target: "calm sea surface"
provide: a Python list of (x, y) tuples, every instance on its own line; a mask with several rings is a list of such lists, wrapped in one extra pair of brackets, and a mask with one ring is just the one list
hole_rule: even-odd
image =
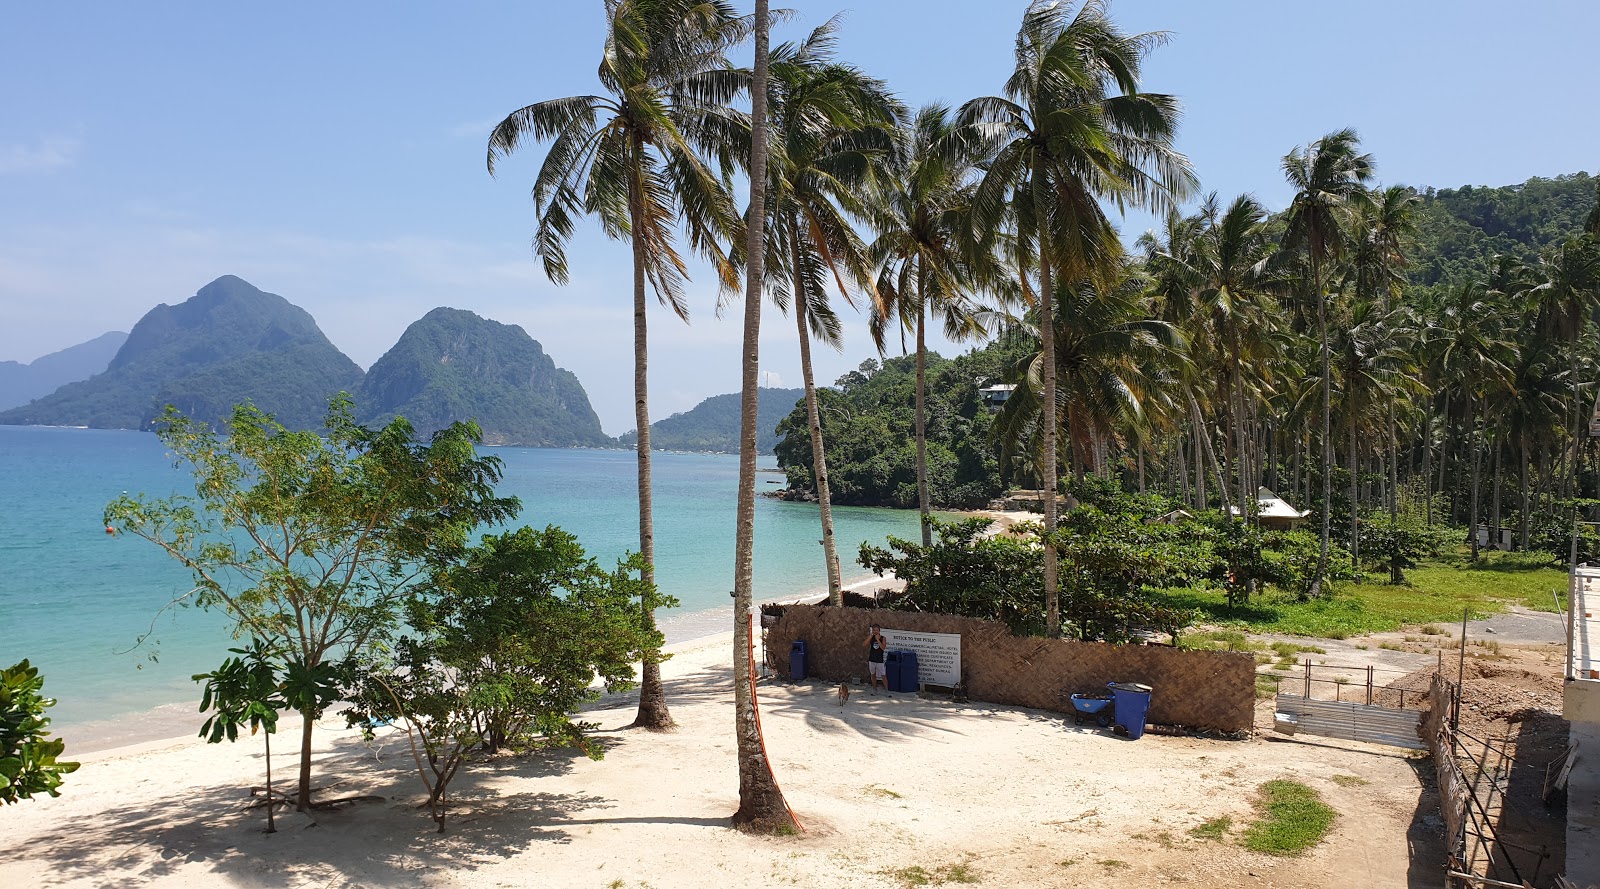
[[(157, 496), (193, 492), (186, 471), (174, 468), (159, 440), (144, 432), (0, 426), (0, 666), (28, 657), (46, 678), (45, 692), (60, 702), (52, 711), (55, 727), (73, 742), (73, 728), (94, 747), (121, 740), (172, 735), (172, 724), (192, 722), (199, 690), (189, 677), (219, 665), (232, 642), (224, 615), (184, 607), (162, 608), (191, 589), (189, 574), (149, 542), (103, 532), (104, 504), (124, 492)], [(662, 620), (670, 642), (725, 629), (730, 625), (737, 457), (660, 453), (654, 459), (657, 582), (682, 604)], [(505, 462), (500, 492), (521, 498), (524, 509), (516, 524), (558, 525), (576, 535), (606, 565), (637, 545), (636, 463), (632, 452), (509, 448), (485, 448)], [(755, 577), (759, 599), (825, 588), (816, 507), (758, 497)], [(841, 561), (847, 578), (865, 573), (853, 561), (860, 542), (917, 536), (916, 512), (835, 507)], [(757, 489), (773, 489), (781, 474), (760, 473)]]

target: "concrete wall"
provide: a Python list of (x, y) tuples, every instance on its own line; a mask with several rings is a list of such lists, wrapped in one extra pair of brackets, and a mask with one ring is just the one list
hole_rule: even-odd
[(1139, 682), (1153, 687), (1149, 723), (1234, 733), (1252, 730), (1255, 701), (1255, 661), (1252, 655), (1224, 652), (1186, 652), (1162, 646), (1117, 645), (1013, 636), (1004, 624), (948, 615), (818, 606), (790, 606), (766, 635), (769, 668), (787, 674), (790, 645), (797, 638), (808, 642), (808, 675), (837, 683), (866, 675), (866, 639), (871, 623), (878, 620), (885, 629), (960, 634), (963, 677), (971, 700), (1071, 713), (1069, 693), (1104, 692), (1109, 681)]

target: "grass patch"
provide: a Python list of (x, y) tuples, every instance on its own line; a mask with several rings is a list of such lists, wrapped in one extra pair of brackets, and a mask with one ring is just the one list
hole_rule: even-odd
[(1336, 815), (1335, 811), (1324, 802), (1316, 790), (1302, 783), (1287, 779), (1278, 779), (1261, 785), (1257, 802), (1261, 817), (1244, 830), (1243, 844), (1252, 851), (1281, 856), (1297, 855), (1320, 843), (1331, 827)]
[[(1199, 610), (1202, 621), (1222, 628), (1183, 637), (1179, 647), (1191, 648), (1256, 651), (1245, 637), (1237, 640), (1230, 633), (1245, 631), (1337, 639), (1419, 625), (1439, 636), (1447, 632), (1436, 625), (1458, 622), (1465, 608), (1481, 619), (1514, 604), (1540, 611), (1554, 611), (1551, 589), (1565, 589), (1566, 573), (1538, 558), (1516, 553), (1486, 552), (1477, 566), (1453, 557), (1407, 571), (1407, 585), (1389, 585), (1382, 576), (1370, 576), (1361, 584), (1345, 582), (1331, 584), (1328, 598), (1302, 603), (1285, 591), (1270, 589), (1242, 607), (1227, 605), (1223, 591), (1209, 586), (1167, 589), (1154, 594), (1161, 604)], [(1280, 664), (1301, 652), (1286, 653), (1273, 646)]]
[(1200, 839), (1215, 840), (1219, 841), (1226, 838), (1232, 828), (1232, 817), (1226, 815), (1208, 820), (1189, 831), (1190, 835)]
[(1332, 781), (1342, 787), (1355, 787), (1368, 785), (1370, 782), (1358, 776), (1343, 774), (1332, 775)]
[(1099, 862), (1103, 867), (1110, 869), (1120, 869), (1131, 868), (1131, 865), (1127, 862), (1115, 859), (1106, 859)]
[(903, 799), (902, 795), (890, 789), (877, 785), (871, 785), (866, 788), (866, 792), (870, 794), (895, 799)]
[(1274, 673), (1257, 673), (1255, 680), (1255, 693), (1257, 701), (1273, 697), (1277, 694), (1280, 681), (1287, 677), (1282, 674)]
[(1262, 643), (1249, 639), (1241, 630), (1221, 629), (1185, 634), (1179, 639), (1178, 648), (1185, 650), (1220, 650), (1238, 652), (1262, 652), (1268, 647)]
[[(936, 885), (942, 885), (947, 883), (966, 884), (975, 884), (981, 881), (979, 874), (967, 861), (929, 870), (919, 865), (884, 872), (898, 881), (902, 886), (909, 887)], [(1063, 865), (1071, 863), (1063, 861)]]

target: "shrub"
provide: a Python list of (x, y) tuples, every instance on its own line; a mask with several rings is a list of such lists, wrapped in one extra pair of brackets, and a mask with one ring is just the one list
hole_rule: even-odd
[(16, 665), (0, 671), (0, 803), (13, 804), (41, 793), (57, 798), (63, 775), (78, 770), (80, 763), (59, 761), (65, 747), (64, 741), (48, 737), (50, 720), (44, 713), (57, 702), (41, 695), (43, 679), (25, 658)]

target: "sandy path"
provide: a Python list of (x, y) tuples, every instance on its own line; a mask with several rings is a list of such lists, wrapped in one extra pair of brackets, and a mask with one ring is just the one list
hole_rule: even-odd
[[(745, 836), (726, 828), (736, 792), (727, 636), (708, 646), (686, 646), (665, 666), (678, 730), (661, 736), (617, 728), (632, 719), (632, 698), (611, 699), (592, 712), (610, 749), (602, 763), (560, 754), (505, 758), (476, 766), (459, 781), (448, 834), (432, 833), (401, 738), (387, 739), (379, 760), (351, 731), (320, 732), (319, 774), (341, 779), (339, 793), (378, 793), (387, 799), (316, 816), (285, 815), (276, 835), (263, 835), (261, 811), (241, 812), (248, 784), (260, 782), (260, 746), (166, 743), (99, 755), (70, 777), (66, 796), (0, 810), (8, 854), (0, 864), (0, 886), (475, 886), (626, 887), (897, 886), (911, 867), (936, 876), (968, 874), (988, 886), (1041, 886), (1182, 884), (1302, 887), (1437, 885), (1437, 850), (1423, 833), (1408, 837), (1427, 765), (1382, 748), (1261, 741), (1234, 742), (1150, 735), (1135, 743), (1075, 727), (1052, 713), (895, 695), (855, 695), (841, 708), (832, 687), (806, 683), (762, 687), (767, 744), (788, 798), (810, 831), (799, 838)], [(1188, 835), (1189, 829), (1220, 814), (1247, 821), (1250, 795), (1262, 781), (1293, 776), (1320, 789), (1342, 814), (1331, 840), (1302, 859), (1273, 859)], [(294, 756), (274, 757), (275, 775), (291, 775)], [(1409, 845), (1423, 843), (1413, 868)]]

